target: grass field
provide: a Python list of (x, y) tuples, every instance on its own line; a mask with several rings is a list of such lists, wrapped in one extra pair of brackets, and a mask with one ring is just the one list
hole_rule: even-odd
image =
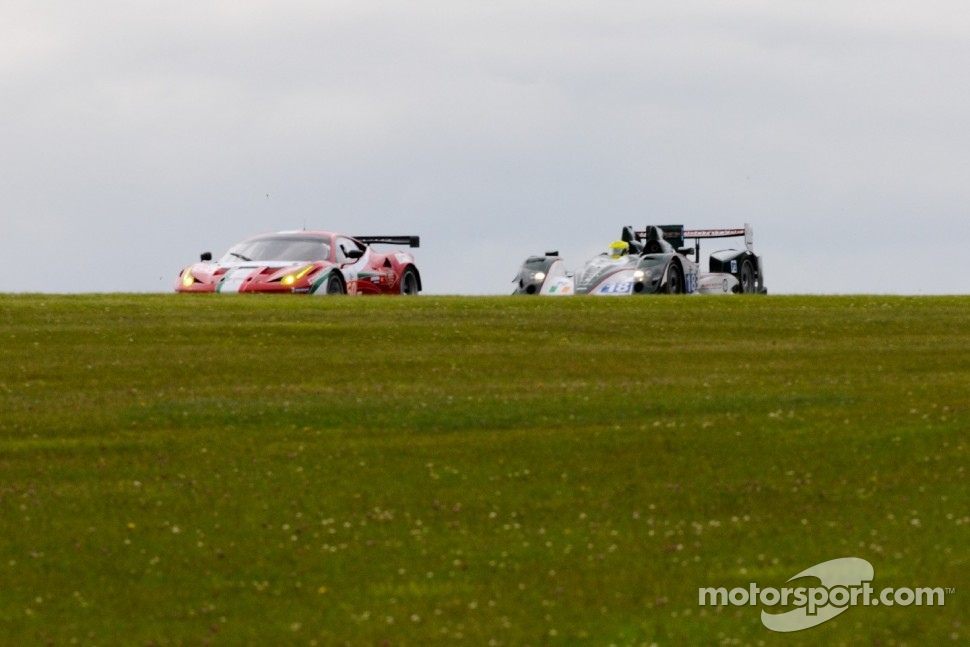
[[(172, 295), (0, 295), (0, 645), (931, 645), (968, 643), (970, 515), (967, 474), (970, 421), (970, 297), (832, 297), (564, 299), (442, 297), (329, 299)], [(699, 606), (700, 587), (781, 587), (795, 574), (823, 561), (848, 556), (867, 559), (875, 569), (874, 587), (946, 587), (945, 606), (855, 607), (823, 625), (794, 634), (773, 634), (760, 623), (760, 606)]]

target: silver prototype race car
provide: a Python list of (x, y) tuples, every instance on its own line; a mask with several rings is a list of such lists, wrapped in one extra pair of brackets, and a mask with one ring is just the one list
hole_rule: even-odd
[[(531, 256), (523, 263), (516, 278), (514, 294), (562, 295), (585, 294), (605, 295), (672, 294), (766, 294), (762, 258), (753, 252), (753, 229), (747, 224), (740, 229), (685, 230), (683, 225), (649, 226), (638, 232), (628, 225), (622, 229), (621, 238), (610, 245), (610, 251), (591, 258), (579, 272), (568, 272), (558, 252), (548, 252), (543, 256)], [(745, 249), (716, 251), (709, 256), (709, 272), (700, 272), (700, 239), (744, 236)], [(693, 240), (693, 246), (685, 246), (685, 240)]]

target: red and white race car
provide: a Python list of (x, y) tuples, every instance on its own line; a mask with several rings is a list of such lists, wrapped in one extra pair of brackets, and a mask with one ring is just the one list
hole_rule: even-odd
[(373, 249), (371, 244), (383, 244), (419, 246), (419, 236), (350, 236), (331, 232), (299, 230), (261, 234), (244, 240), (231, 247), (218, 261), (213, 261), (211, 252), (202, 253), (200, 262), (183, 269), (175, 283), (175, 291), (181, 292), (332, 294), (393, 294), (416, 295), (422, 290), (421, 277), (410, 252), (380, 252)]

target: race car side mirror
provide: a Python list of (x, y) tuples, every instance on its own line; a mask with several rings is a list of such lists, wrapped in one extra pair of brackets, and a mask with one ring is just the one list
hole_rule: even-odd
[(201, 261), (205, 262), (213, 260), (212, 259), (212, 253), (210, 252), (205, 252), (200, 255), (200, 257)]
[(363, 250), (357, 249), (352, 249), (345, 252), (346, 257), (353, 260), (360, 259), (364, 254)]

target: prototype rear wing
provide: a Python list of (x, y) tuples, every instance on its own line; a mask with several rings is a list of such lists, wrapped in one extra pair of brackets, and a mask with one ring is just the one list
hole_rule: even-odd
[(420, 245), (420, 236), (354, 236), (355, 239), (368, 245), (375, 244), (406, 245), (412, 248), (418, 248)]
[(750, 224), (746, 223), (743, 228), (727, 229), (709, 229), (687, 230), (683, 230), (683, 237), (689, 239), (713, 238), (744, 237), (746, 249), (753, 253), (753, 229)]
[[(664, 240), (678, 250), (684, 247), (686, 238), (695, 240), (695, 250), (699, 254), (699, 239), (715, 238), (744, 237), (747, 250), (753, 254), (753, 229), (750, 224), (745, 223), (744, 228), (720, 229), (705, 229), (687, 230), (681, 225), (662, 225), (656, 227), (662, 234)], [(653, 228), (648, 226), (645, 230), (633, 232), (634, 239), (640, 241), (645, 240)], [(625, 229), (624, 236), (628, 235)]]

